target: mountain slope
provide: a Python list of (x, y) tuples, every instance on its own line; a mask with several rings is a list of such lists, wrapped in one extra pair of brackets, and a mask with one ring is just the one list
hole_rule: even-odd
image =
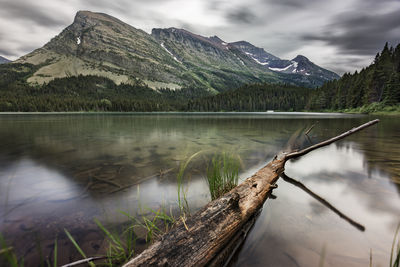
[(96, 75), (108, 77), (118, 84), (132, 82), (136, 78), (141, 79), (150, 84), (158, 82), (159, 87), (179, 88), (187, 82), (180, 78), (179, 74), (185, 70), (184, 66), (173, 60), (167, 52), (148, 34), (105, 14), (81, 11), (76, 14), (74, 22), (44, 46), (18, 60), (19, 63), (31, 63), (36, 65), (40, 64), (44, 65), (27, 81), (40, 84), (51, 80), (56, 77), (75, 76), (79, 74), (88, 75)]
[(0, 64), (2, 64), (10, 62), (11, 61), (1, 56), (0, 57)]
[[(165, 29), (153, 29), (151, 35), (139, 29), (133, 27), (115, 18), (105, 14), (79, 10), (72, 24), (51, 40), (46, 45), (19, 59), (15, 63), (29, 63), (38, 67), (37, 71), (26, 80), (32, 84), (39, 84), (47, 83), (55, 78), (60, 78), (81, 75), (95, 75), (109, 78), (117, 84), (125, 83), (137, 84), (139, 79), (153, 89), (162, 88), (178, 89), (183, 88), (200, 88), (215, 92), (219, 92), (238, 87), (244, 84), (263, 82), (296, 84), (315, 88), (327, 79), (312, 75), (308, 75), (306, 71), (290, 72), (272, 70), (254, 59), (237, 44), (228, 44), (216, 36), (210, 37), (205, 37), (191, 33), (185, 30), (173, 28)], [(253, 48), (264, 58), (268, 57), (271, 62), (285, 62), (259, 48)], [(305, 61), (304, 65), (319, 67)]]
[(152, 36), (180, 62), (188, 67), (199, 81), (206, 87), (228, 89), (246, 83), (258, 82), (262, 81), (279, 82), (280, 80), (272, 71), (266, 71), (250, 60), (242, 52), (215, 36), (210, 38), (197, 35), (182, 29), (169, 28), (167, 29), (152, 29)]
[(340, 76), (335, 73), (320, 67), (309, 61), (309, 59), (301, 55), (298, 56), (291, 60), (283, 60), (267, 52), (263, 49), (255, 46), (245, 41), (230, 43), (239, 49), (247, 55), (256, 62), (261, 65), (270, 70), (281, 73), (292, 74), (299, 74), (307, 76), (311, 79), (317, 80), (322, 83), (326, 81), (340, 78)]

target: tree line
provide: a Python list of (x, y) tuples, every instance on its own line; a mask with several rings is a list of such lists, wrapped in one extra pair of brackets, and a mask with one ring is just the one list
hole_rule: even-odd
[(325, 110), (323, 109), (339, 110), (349, 108), (355, 108), (374, 103), (380, 103), (387, 106), (396, 105), (400, 104), (400, 43), (396, 48), (390, 47), (386, 43), (382, 51), (376, 55), (373, 63), (369, 66), (352, 74), (346, 72), (340, 79), (327, 82), (312, 94), (306, 109), (313, 110)]
[(277, 110), (282, 111), (327, 110), (339, 110), (359, 107), (373, 103), (379, 103), (385, 106), (400, 105), (400, 43), (396, 48), (390, 47), (386, 44), (381, 52), (377, 54), (373, 63), (359, 72), (344, 74), (340, 79), (327, 82), (319, 88), (313, 89), (284, 84), (273, 84), (261, 83), (244, 85), (238, 88), (232, 88), (216, 95), (204, 88), (183, 88), (179, 90), (171, 90), (167, 88), (155, 90), (149, 87), (138, 79), (129, 84), (116, 84), (108, 78), (96, 76), (75, 76), (55, 79), (46, 84), (40, 85), (31, 85), (25, 81), (41, 66), (26, 64), (0, 64), (0, 111), (12, 111), (16, 112), (37, 111), (45, 112), (54, 111), (122, 111), (126, 112), (173, 111), (257, 111)]

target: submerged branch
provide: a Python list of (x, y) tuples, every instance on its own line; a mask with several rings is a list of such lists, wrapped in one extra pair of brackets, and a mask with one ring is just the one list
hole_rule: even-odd
[(62, 266), (63, 267), (68, 267), (80, 265), (85, 263), (89, 263), (97, 260), (107, 259), (109, 257), (107, 256), (99, 256), (97, 257), (93, 257), (80, 260), (70, 263), (67, 264)]
[(323, 198), (321, 197), (317, 194), (312, 191), (303, 184), (300, 182), (294, 179), (289, 177), (284, 173), (282, 173), (280, 177), (281, 177), (287, 182), (292, 184), (301, 189), (310, 195), (335, 213), (355, 227), (359, 230), (361, 231), (365, 231), (365, 227), (362, 225), (356, 222), (347, 216), (345, 215), (337, 209), (331, 204)]
[(310, 132), (315, 126), (318, 122), (316, 122), (316, 123), (312, 125), (306, 130), (305, 134), (307, 137)]
[(342, 139), (352, 134), (379, 122), (379, 118), (375, 120), (371, 121), (360, 126), (352, 129), (348, 131), (337, 136), (304, 149), (299, 151), (289, 153), (284, 155), (286, 161), (287, 160), (299, 157), (304, 155), (316, 149), (321, 147), (326, 146), (334, 142)]

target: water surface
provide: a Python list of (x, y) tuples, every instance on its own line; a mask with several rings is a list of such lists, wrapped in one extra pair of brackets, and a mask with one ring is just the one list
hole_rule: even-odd
[[(97, 218), (110, 227), (119, 227), (127, 218), (118, 211), (141, 215), (139, 205), (157, 209), (161, 206), (176, 206), (177, 198), (176, 172), (180, 163), (196, 152), (203, 151), (203, 155), (193, 161), (186, 175), (189, 205), (194, 211), (207, 203), (210, 199), (204, 176), (205, 158), (218, 151), (229, 151), (237, 153), (243, 161), (242, 178), (247, 177), (270, 160), (280, 150), (287, 147), (300, 148), (336, 135), (376, 117), (327, 114), (282, 113), (166, 114), (0, 114), (0, 230), (19, 255), (24, 257), (26, 265), (34, 266), (51, 254), (55, 236), (60, 238), (60, 265), (80, 258), (63, 235), (64, 228), (69, 230), (90, 256), (102, 252), (106, 245), (92, 218)], [(300, 181), (344, 213), (365, 226), (367, 231), (361, 232), (297, 187), (280, 180), (274, 194), (278, 198), (267, 201), (261, 214), (233, 263), (238, 266), (317, 266), (322, 257), (326, 266), (367, 266), (372, 248), (374, 265), (387, 266), (395, 228), (400, 219), (400, 119), (395, 117), (382, 117), (378, 125), (287, 164), (286, 174)], [(303, 134), (296, 140), (290, 137), (317, 123), (307, 139)]]

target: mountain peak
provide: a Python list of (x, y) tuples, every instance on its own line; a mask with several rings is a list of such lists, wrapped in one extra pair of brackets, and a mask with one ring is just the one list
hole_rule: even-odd
[(74, 20), (74, 22), (77, 21), (89, 18), (98, 18), (108, 16), (108, 15), (101, 13), (97, 13), (85, 10), (81, 10), (76, 13)]
[(219, 36), (213, 35), (215, 36), (211, 36), (207, 39), (209, 39), (214, 42), (220, 44), (225, 43), (223, 40), (218, 37)]
[(1, 56), (0, 57), (0, 64), (2, 64), (10, 62), (11, 61)]
[(269, 65), (269, 62), (273, 60), (280, 60), (279, 58), (267, 52), (262, 48), (257, 47), (250, 43), (246, 41), (237, 41), (229, 44), (237, 48), (243, 52), (248, 56), (254, 60), (256, 62), (261, 65)]
[(246, 41), (242, 40), (243, 41), (238, 41), (230, 43), (231, 44), (237, 47), (240, 46), (247, 46), (252, 48), (256, 47), (250, 43)]
[(302, 55), (298, 55), (293, 59), (292, 60), (292, 61), (301, 62), (310, 62), (310, 60), (306, 57)]
[(103, 13), (89, 11), (85, 10), (81, 10), (76, 13), (73, 24), (78, 24), (82, 26), (91, 26), (95, 25), (95, 21), (104, 21), (121, 24), (126, 25), (128, 25), (127, 24), (116, 18), (107, 14)]

